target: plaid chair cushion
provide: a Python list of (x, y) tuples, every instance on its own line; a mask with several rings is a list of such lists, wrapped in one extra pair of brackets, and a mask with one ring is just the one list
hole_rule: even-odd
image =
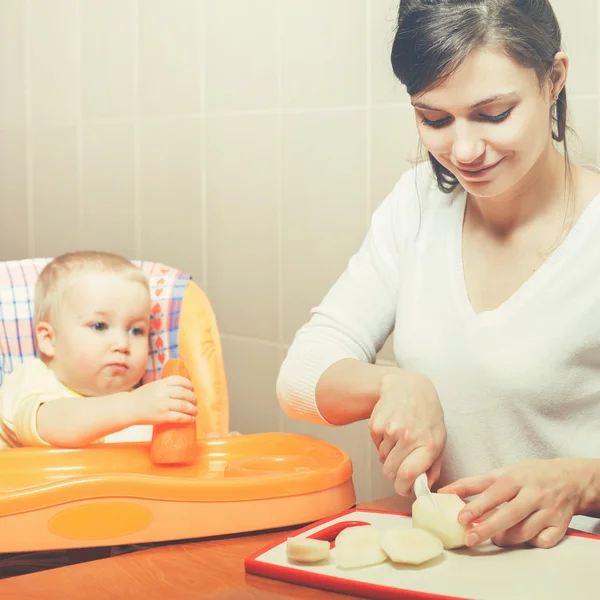
[[(35, 283), (41, 270), (52, 259), (48, 258), (38, 258), (14, 261), (0, 262), (0, 386), (4, 377), (26, 358), (36, 356), (33, 327), (33, 311)], [(144, 383), (160, 378), (163, 366), (169, 358), (178, 356), (178, 327), (181, 304), (190, 275), (160, 263), (144, 261), (132, 261), (136, 266), (140, 267), (149, 279), (152, 304), (150, 346), (146, 371), (143, 379)]]

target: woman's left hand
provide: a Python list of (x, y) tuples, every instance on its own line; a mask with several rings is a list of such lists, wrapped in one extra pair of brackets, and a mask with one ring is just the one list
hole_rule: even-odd
[[(437, 491), (444, 493), (454, 493), (462, 498), (478, 495), (459, 512), (459, 522), (467, 526), (466, 544), (471, 547), (490, 539), (499, 547), (526, 543), (543, 548), (549, 548), (557, 544), (564, 536), (572, 517), (580, 511), (585, 493), (591, 484), (591, 475), (586, 459), (568, 458), (545, 460), (531, 460), (491, 471), (485, 475), (463, 478)], [(472, 522), (478, 519), (482, 519), (478, 525)]]

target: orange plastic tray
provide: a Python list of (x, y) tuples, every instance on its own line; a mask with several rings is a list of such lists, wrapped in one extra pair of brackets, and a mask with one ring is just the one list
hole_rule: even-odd
[(346, 510), (355, 504), (351, 461), (347, 454), (334, 446), (307, 436), (288, 433), (266, 433), (197, 441), (197, 462), (190, 466), (157, 466), (151, 462), (148, 443), (107, 444), (76, 450), (37, 448), (21, 448), (0, 453), (1, 490), (0, 495), (0, 552), (26, 551), (151, 542), (244, 532), (307, 523)]

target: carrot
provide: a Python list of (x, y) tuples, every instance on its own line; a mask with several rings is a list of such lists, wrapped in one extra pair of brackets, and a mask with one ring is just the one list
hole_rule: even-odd
[[(196, 420), (188, 423), (167, 423), (154, 426), (150, 452), (152, 461), (156, 464), (190, 464), (195, 462), (197, 445), (196, 440)], [(164, 367), (162, 377), (177, 375), (191, 379), (182, 359), (169, 359)]]

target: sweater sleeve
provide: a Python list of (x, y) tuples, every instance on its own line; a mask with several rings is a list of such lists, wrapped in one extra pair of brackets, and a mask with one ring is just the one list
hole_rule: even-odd
[(416, 202), (414, 171), (409, 171), (400, 180), (392, 192), (373, 214), (370, 228), (358, 252), (351, 258), (345, 271), (329, 291), (319, 306), (311, 310), (311, 320), (299, 329), (281, 367), (277, 382), (277, 394), (281, 407), (291, 418), (328, 424), (319, 411), (315, 397), (315, 390), (320, 377), (333, 364), (347, 357), (374, 364), (377, 354), (394, 328), (397, 308), (401, 252), (408, 229), (407, 223), (413, 221)]
[(40, 406), (46, 402), (72, 394), (57, 380), (55, 375), (47, 368), (41, 360), (31, 358), (15, 369), (6, 379), (0, 389), (0, 436), (5, 446), (13, 447), (24, 446), (45, 446), (49, 445), (40, 436), (37, 429), (37, 413)]

